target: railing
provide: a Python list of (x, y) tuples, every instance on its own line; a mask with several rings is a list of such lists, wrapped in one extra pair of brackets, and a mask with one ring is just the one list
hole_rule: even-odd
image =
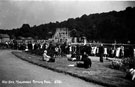
[[(93, 45), (98, 46), (102, 44), (105, 46), (107, 45), (110, 46), (135, 46), (135, 44), (129, 44), (117, 43), (86, 43), (86, 45)], [(84, 45), (84, 43), (71, 43), (71, 45)]]

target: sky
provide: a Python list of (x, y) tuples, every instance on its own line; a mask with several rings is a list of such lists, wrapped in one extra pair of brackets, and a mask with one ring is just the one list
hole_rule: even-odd
[(126, 7), (134, 7), (135, 5), (135, 1), (104, 1), (100, 0), (96, 1), (92, 0), (0, 0), (0, 29), (8, 29), (19, 28), (25, 23), (29, 24), (31, 26), (49, 23), (50, 22), (54, 22), (58, 21), (60, 22), (68, 19), (69, 18), (73, 18), (80, 17), (85, 14), (87, 15), (95, 13), (99, 13), (113, 11), (113, 10), (118, 11), (126, 9)]

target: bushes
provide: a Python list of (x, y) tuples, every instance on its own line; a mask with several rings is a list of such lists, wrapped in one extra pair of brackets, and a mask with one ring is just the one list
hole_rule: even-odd
[(123, 64), (126, 69), (135, 68), (135, 58), (124, 58), (123, 60)]
[(111, 68), (119, 70), (126, 71), (131, 68), (135, 68), (135, 59), (133, 58), (128, 58), (130, 57), (119, 60), (116, 60), (112, 61), (112, 63)]
[(122, 68), (123, 65), (122, 60), (113, 60), (112, 62), (112, 66), (110, 66), (114, 69), (118, 69), (118, 70)]

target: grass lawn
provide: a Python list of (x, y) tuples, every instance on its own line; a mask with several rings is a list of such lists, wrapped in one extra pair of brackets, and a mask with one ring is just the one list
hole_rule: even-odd
[(122, 72), (123, 71), (116, 70), (109, 68), (109, 66), (111, 63), (110, 61), (106, 60), (105, 59), (103, 63), (100, 63), (97, 58), (99, 57), (91, 57), (92, 63), (92, 64), (91, 68), (86, 69), (84, 68), (79, 68), (74, 66), (70, 66), (68, 65), (72, 65), (76, 64), (76, 62), (68, 61), (66, 57), (64, 57), (56, 58), (56, 61), (53, 63), (42, 61), (42, 57), (40, 56), (36, 56), (36, 55), (24, 52), (18, 52), (14, 51), (13, 54), (20, 58), (24, 60), (28, 60), (27, 61), (38, 65), (55, 71), (60, 72), (74, 76), (82, 79), (87, 81), (96, 83), (109, 87), (135, 87), (135, 82), (133, 81), (127, 80), (125, 77), (126, 73)]

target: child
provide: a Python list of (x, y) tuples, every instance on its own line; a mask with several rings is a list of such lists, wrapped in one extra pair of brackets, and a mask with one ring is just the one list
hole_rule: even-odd
[(43, 61), (49, 61), (49, 60), (51, 57), (47, 55), (47, 50), (44, 50), (43, 57)]

